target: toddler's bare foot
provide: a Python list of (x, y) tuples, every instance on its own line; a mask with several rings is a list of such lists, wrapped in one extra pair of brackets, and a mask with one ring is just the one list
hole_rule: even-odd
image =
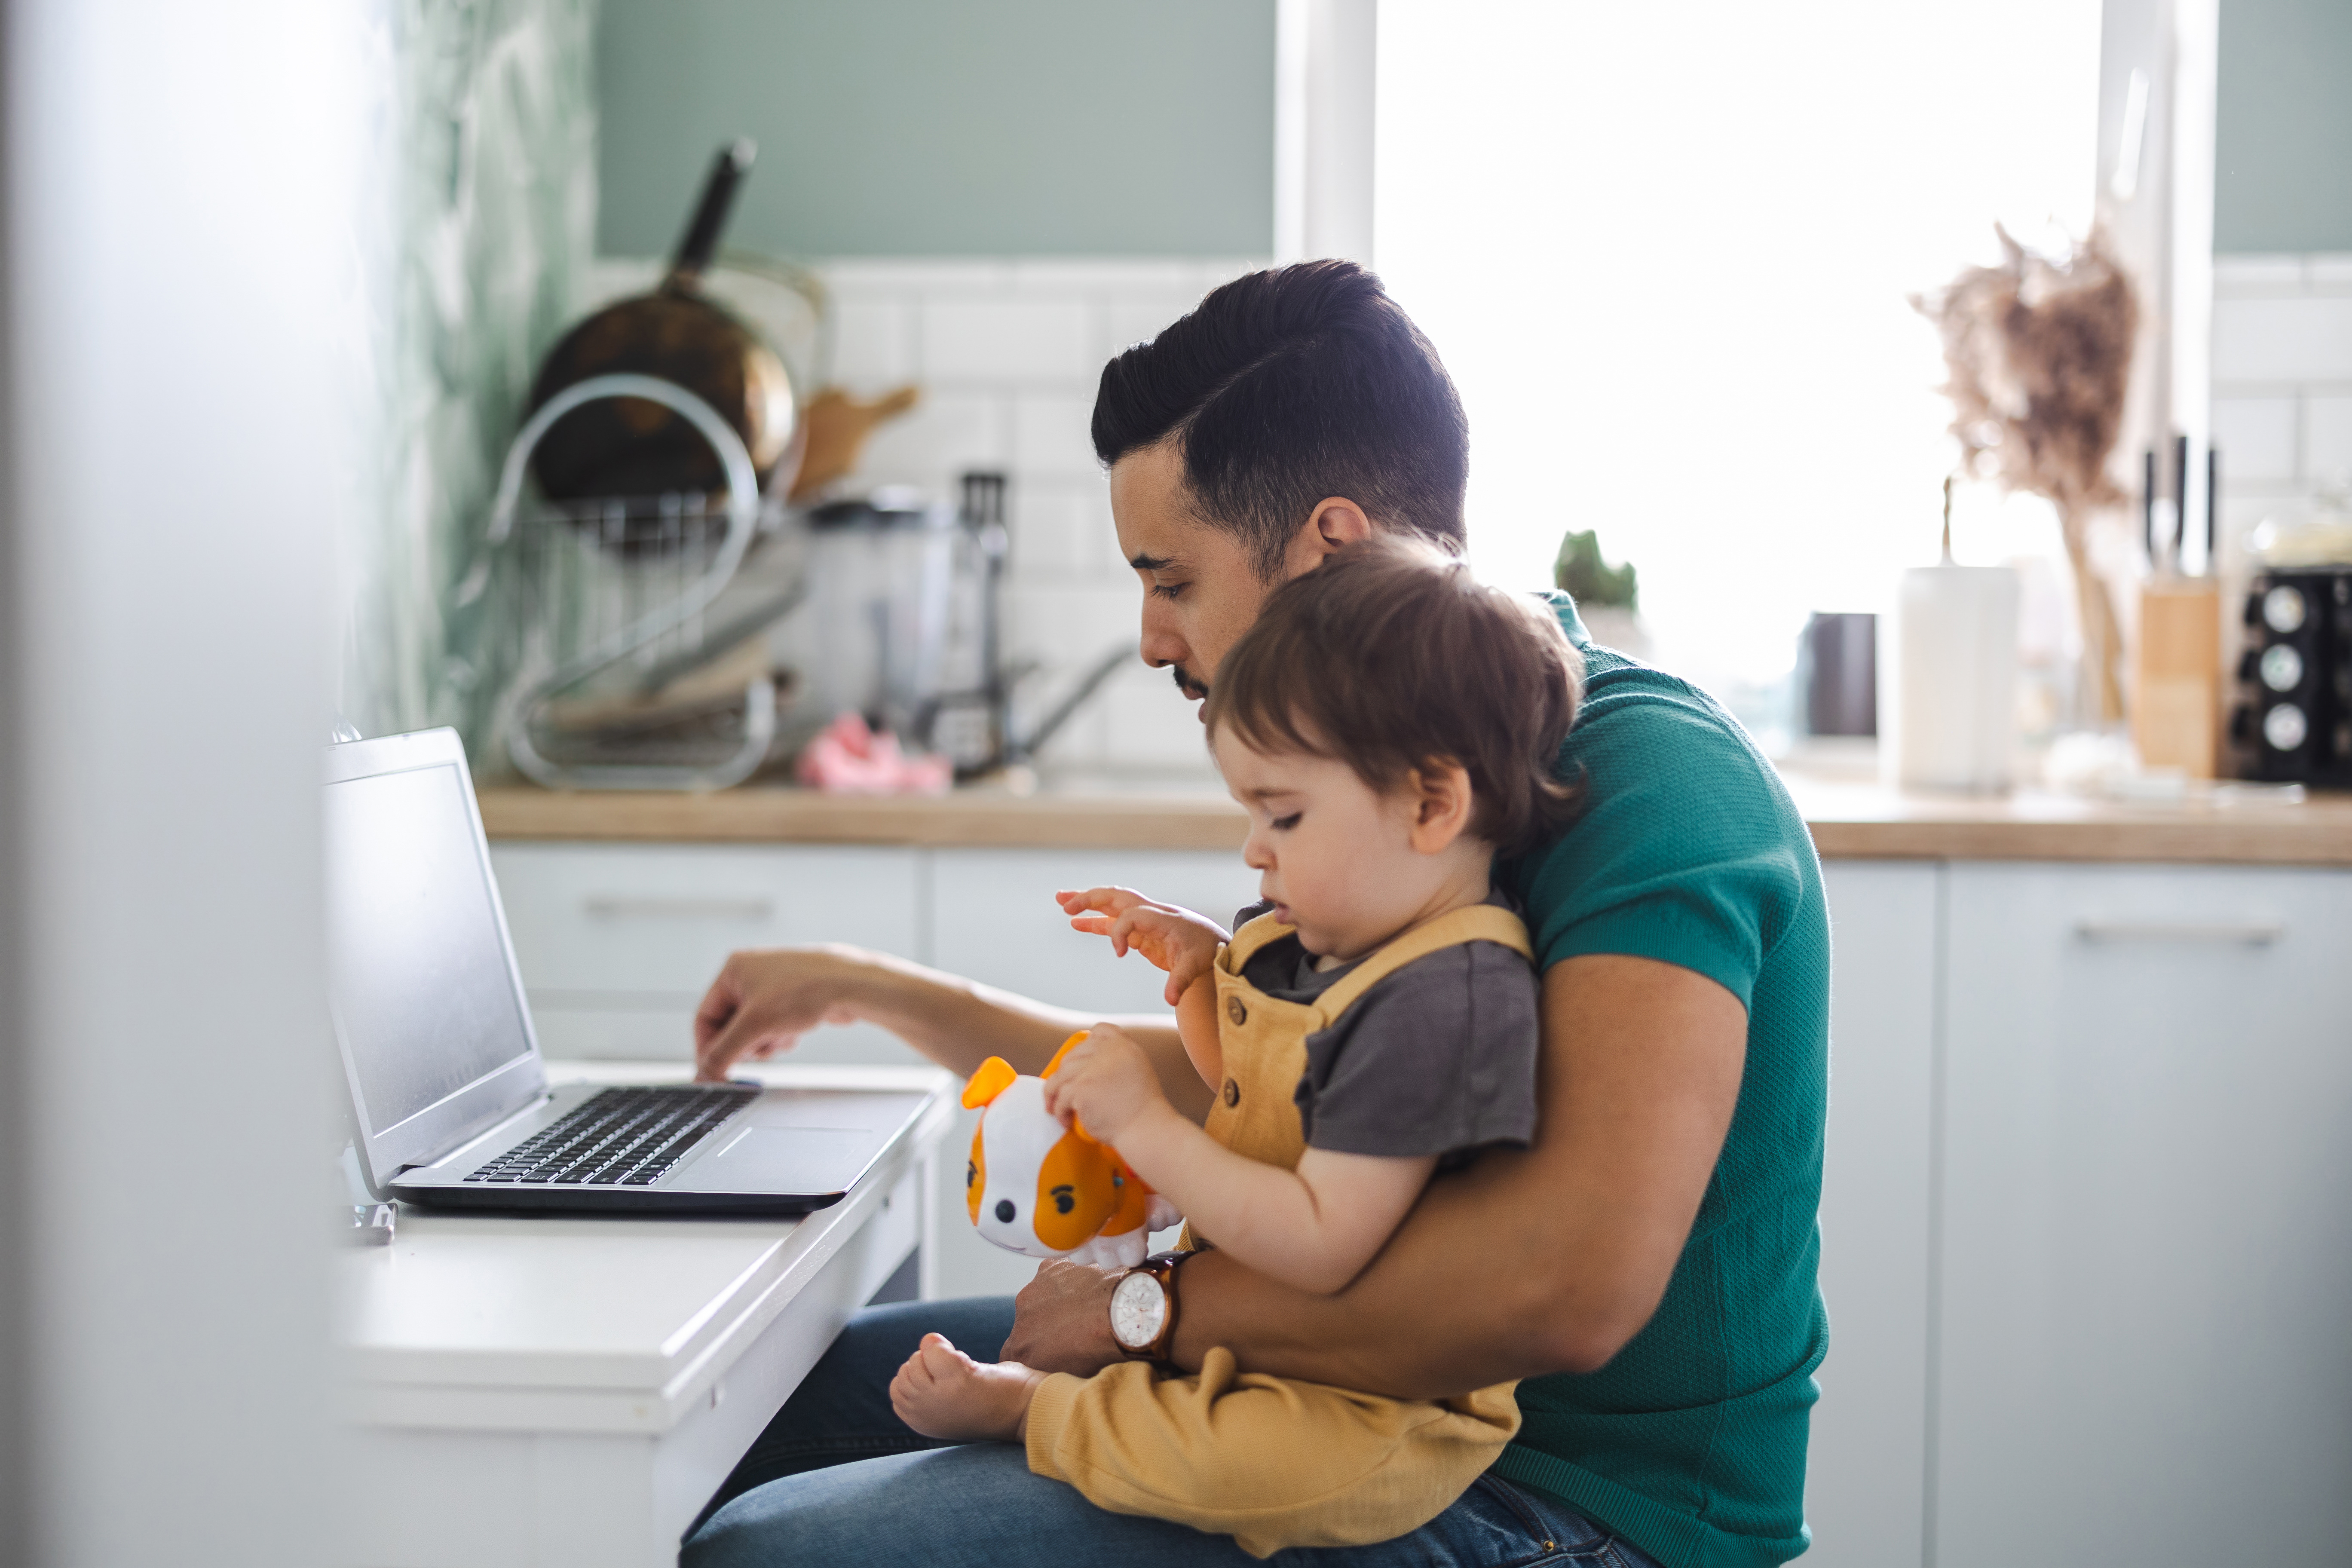
[(1021, 1440), (1032, 1390), (1045, 1375), (1018, 1363), (979, 1363), (954, 1347), (944, 1336), (930, 1332), (894, 1378), (889, 1390), (895, 1413), (910, 1427), (927, 1436), (952, 1441)]

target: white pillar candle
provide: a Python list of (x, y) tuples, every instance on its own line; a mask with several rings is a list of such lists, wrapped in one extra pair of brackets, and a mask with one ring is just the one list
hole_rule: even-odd
[(2009, 787), (2015, 728), (2019, 581), (2013, 569), (1942, 565), (1905, 571), (1895, 614), (1881, 623), (1879, 730), (1883, 770), (1889, 782), (1903, 787), (1990, 792)]

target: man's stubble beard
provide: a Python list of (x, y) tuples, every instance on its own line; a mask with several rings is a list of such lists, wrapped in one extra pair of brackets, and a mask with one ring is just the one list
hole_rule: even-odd
[(1188, 700), (1203, 700), (1208, 694), (1209, 687), (1190, 678), (1181, 663), (1171, 667), (1172, 679), (1178, 689)]

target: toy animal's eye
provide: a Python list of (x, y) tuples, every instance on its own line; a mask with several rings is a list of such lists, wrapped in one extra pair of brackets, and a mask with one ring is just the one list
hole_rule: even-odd
[(979, 1179), (979, 1170), (976, 1163), (968, 1161), (967, 1167), (967, 1189), (976, 1184)]
[(1051, 1194), (1057, 1212), (1064, 1215), (1071, 1214), (1075, 1207), (1075, 1193), (1073, 1185), (1063, 1184), (1051, 1189)]

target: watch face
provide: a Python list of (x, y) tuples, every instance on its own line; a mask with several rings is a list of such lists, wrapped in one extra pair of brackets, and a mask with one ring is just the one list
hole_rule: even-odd
[(1112, 1332), (1121, 1346), (1130, 1351), (1146, 1349), (1157, 1339), (1166, 1320), (1167, 1298), (1158, 1279), (1147, 1273), (1129, 1273), (1115, 1287), (1110, 1307)]

